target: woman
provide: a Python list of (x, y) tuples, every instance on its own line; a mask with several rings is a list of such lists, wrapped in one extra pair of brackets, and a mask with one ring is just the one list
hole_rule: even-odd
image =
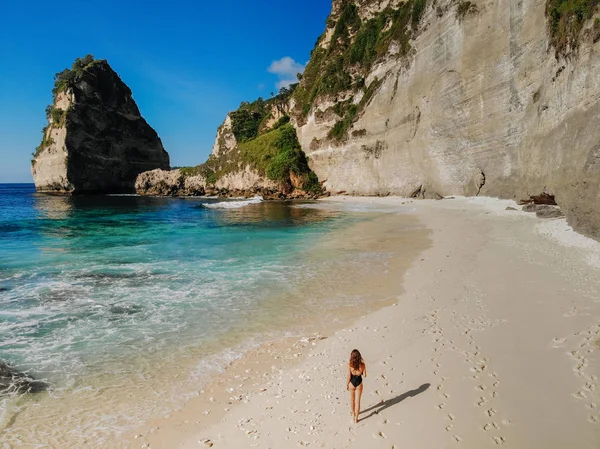
[(356, 348), (351, 353), (348, 367), (347, 390), (350, 391), (350, 397), (351, 413), (354, 418), (354, 422), (358, 424), (358, 419), (360, 411), (360, 403), (363, 387), (362, 378), (367, 376), (366, 365), (360, 353)]

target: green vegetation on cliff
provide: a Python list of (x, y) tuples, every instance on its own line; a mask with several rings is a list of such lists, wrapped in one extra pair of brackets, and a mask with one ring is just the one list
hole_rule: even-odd
[[(374, 64), (393, 50), (394, 57), (401, 58), (409, 55), (411, 48), (410, 40), (414, 38), (418, 32), (422, 17), (426, 9), (428, 0), (408, 0), (395, 8), (388, 7), (369, 20), (364, 21), (360, 19), (355, 1), (345, 0), (336, 22), (331, 17), (327, 25), (334, 30), (328, 46), (323, 44), (325, 34), (319, 39), (304, 73), (300, 84), (293, 95), (296, 105), (295, 112), (301, 121), (306, 118), (318, 97), (325, 96), (334, 97), (341, 94), (352, 96), (361, 90), (370, 98), (374, 93), (372, 86), (365, 86), (365, 78)], [(340, 141), (344, 137), (355, 119), (360, 113), (365, 103), (361, 103), (353, 105), (348, 105), (340, 116), (340, 120), (331, 131), (330, 137)], [(381, 85), (378, 81), (377, 88)]]
[[(309, 168), (307, 159), (297, 138), (296, 131), (286, 112), (291, 97), (298, 83), (282, 89), (276, 96), (266, 100), (260, 98), (252, 103), (243, 102), (239, 109), (230, 113), (232, 131), (237, 141), (236, 147), (230, 150), (222, 146), (217, 155), (212, 154), (206, 162), (196, 167), (185, 167), (181, 169), (184, 178), (201, 174), (206, 179), (208, 184), (213, 184), (222, 177), (244, 170), (248, 166), (260, 175), (278, 183), (282, 190), (291, 190), (293, 186), (309, 193), (320, 193), (322, 189), (317, 177)], [(273, 111), (280, 118), (274, 123)]]
[(586, 22), (592, 18), (600, 2), (600, 0), (546, 0), (546, 14), (548, 18), (548, 24), (550, 36), (550, 40), (555, 50), (557, 57), (566, 55), (569, 51), (577, 48), (578, 46), (582, 29)]
[(181, 169), (185, 177), (202, 174), (209, 184), (214, 183), (220, 178), (228, 174), (242, 170), (249, 166), (261, 175), (280, 184), (280, 186), (292, 186), (291, 176), (301, 180), (301, 185), (296, 186), (309, 193), (321, 193), (321, 188), (318, 179), (308, 166), (308, 162), (297, 138), (295, 129), (289, 122), (289, 116), (284, 116), (270, 129), (263, 133), (240, 143), (230, 152), (222, 152), (217, 156), (211, 155), (205, 163), (197, 167)]
[(254, 138), (258, 135), (260, 125), (268, 114), (268, 109), (265, 101), (261, 98), (260, 98), (252, 103), (243, 102), (239, 109), (230, 113), (232, 124), (233, 133), (238, 142), (244, 142)]
[(242, 143), (257, 137), (264, 127), (264, 123), (271, 118), (270, 114), (273, 107), (283, 108), (288, 102), (298, 84), (294, 84), (287, 88), (283, 87), (277, 95), (267, 100), (260, 98), (252, 103), (242, 102), (240, 106), (237, 110), (230, 113), (230, 117), (232, 121), (232, 129), (237, 142)]
[[(52, 90), (53, 96), (53, 104), (47, 106), (45, 112), (48, 123), (42, 130), (43, 137), (41, 142), (32, 154), (33, 158), (35, 158), (46, 148), (54, 143), (47, 130), (52, 128), (61, 127), (66, 123), (67, 111), (54, 106), (58, 94), (73, 86), (80, 80), (82, 75), (86, 68), (95, 63), (99, 62), (99, 60), (95, 60), (91, 53), (82, 58), (76, 58), (72, 65), (71, 69), (66, 68), (62, 71), (55, 74), (54, 79), (54, 86)], [(35, 159), (32, 159), (32, 165)]]
[(82, 58), (76, 58), (70, 69), (66, 68), (62, 71), (55, 74), (53, 91), (54, 97), (60, 92), (74, 86), (74, 84), (80, 80), (82, 75), (86, 68), (92, 64), (101, 61), (94, 59), (93, 55), (89, 54)]

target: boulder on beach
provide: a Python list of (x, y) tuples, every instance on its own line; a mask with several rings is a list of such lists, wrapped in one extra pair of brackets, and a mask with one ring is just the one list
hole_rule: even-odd
[(48, 388), (48, 384), (42, 381), (33, 379), (32, 377), (25, 373), (19, 371), (5, 362), (0, 361), (0, 395), (9, 394), (38, 393), (44, 391)]

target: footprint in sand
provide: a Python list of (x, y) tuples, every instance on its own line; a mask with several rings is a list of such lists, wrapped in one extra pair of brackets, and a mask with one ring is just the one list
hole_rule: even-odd
[(499, 428), (498, 424), (497, 424), (494, 422), (490, 423), (488, 423), (483, 426), (483, 430), (486, 431), (488, 431), (494, 429), (498, 430)]
[(494, 416), (497, 412), (493, 409), (491, 408), (486, 411), (486, 414), (490, 417)]
[(596, 415), (591, 415), (588, 419), (589, 422), (596, 424), (600, 422), (600, 417), (599, 417)]
[(445, 403), (442, 403), (438, 405), (437, 408), (441, 410), (445, 407)]
[(501, 436), (499, 437), (492, 437), (494, 442), (498, 445), (500, 445), (505, 444), (506, 440), (502, 437)]
[(379, 431), (373, 434), (373, 436), (374, 438), (379, 439), (383, 439), (387, 438), (385, 434), (383, 432)]
[(564, 346), (566, 342), (566, 338), (554, 338), (552, 341), (552, 346), (555, 348), (559, 348), (564, 347)]
[(585, 399), (587, 398), (586, 394), (582, 391), (578, 391), (577, 393), (572, 394), (573, 397), (577, 399)]
[(446, 426), (445, 430), (448, 432), (454, 427), (451, 423), (450, 425)]

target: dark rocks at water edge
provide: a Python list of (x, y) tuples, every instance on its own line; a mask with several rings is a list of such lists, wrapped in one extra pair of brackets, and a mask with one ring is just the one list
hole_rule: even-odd
[(140, 174), (137, 178), (135, 186), (137, 193), (141, 195), (158, 196), (214, 196), (222, 198), (254, 197), (258, 195), (267, 200), (300, 199), (316, 199), (323, 196), (328, 196), (328, 192), (307, 192), (298, 187), (294, 187), (290, 189), (282, 189), (279, 185), (260, 178), (258, 182), (245, 184), (240, 182), (237, 187), (223, 186), (218, 187), (208, 182), (204, 176), (200, 174), (189, 175), (183, 169), (163, 170), (158, 169)]
[(27, 374), (19, 371), (5, 362), (0, 361), (0, 395), (8, 394), (11, 395), (15, 394), (36, 393), (44, 391), (48, 388), (48, 384), (42, 381), (36, 380)]
[(71, 68), (57, 74), (55, 78), (54, 100), (47, 110), (48, 125), (44, 128), (42, 141), (36, 150), (32, 162), (32, 172), (37, 191), (44, 191), (79, 194), (96, 193), (133, 193), (137, 174), (159, 168), (170, 169), (169, 156), (156, 132), (142, 117), (129, 88), (105, 60), (96, 60), (89, 55), (82, 59), (77, 59)]
[(535, 213), (537, 217), (542, 218), (560, 218), (564, 216), (563, 212), (558, 208), (558, 207), (546, 204), (527, 204), (521, 209), (525, 212)]

